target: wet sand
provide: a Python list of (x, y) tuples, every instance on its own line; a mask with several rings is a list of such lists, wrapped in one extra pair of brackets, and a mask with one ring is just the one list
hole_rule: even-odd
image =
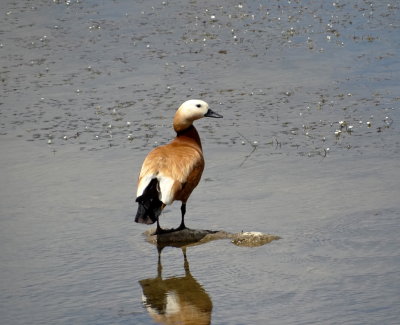
[[(36, 1), (25, 3), (7, 1), (1, 4), (0, 37), (1, 80), (0, 117), (0, 317), (5, 324), (154, 324), (163, 301), (175, 301), (175, 311), (200, 310), (201, 319), (214, 324), (298, 324), (323, 323), (370, 324), (395, 324), (400, 316), (397, 306), (400, 291), (398, 226), (400, 217), (399, 147), (400, 8), (394, 3), (356, 1), (351, 4), (326, 2), (316, 5), (301, 1), (245, 2), (119, 1)], [(196, 124), (203, 142), (206, 166), (202, 181), (187, 204), (187, 226), (196, 229), (222, 230), (233, 233), (255, 231), (277, 235), (282, 238), (260, 247), (238, 247), (227, 241), (215, 241), (187, 248), (185, 259), (180, 248), (165, 247), (159, 262), (157, 248), (146, 242), (143, 233), (149, 228), (134, 223), (136, 178), (145, 154), (156, 145), (168, 142), (174, 135), (170, 123), (177, 107), (187, 98), (202, 98), (225, 117), (217, 121), (201, 120)], [(167, 227), (176, 227), (180, 220), (179, 203), (167, 208), (161, 222)], [(143, 283), (149, 284), (160, 300), (149, 299), (142, 303)], [(182, 294), (182, 287), (189, 286), (195, 295)], [(162, 278), (157, 274), (162, 262)]]

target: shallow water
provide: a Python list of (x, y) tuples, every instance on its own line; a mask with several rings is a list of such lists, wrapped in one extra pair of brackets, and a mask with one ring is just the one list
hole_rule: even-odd
[[(396, 324), (399, 318), (400, 268), (398, 229), (400, 214), (399, 150), (400, 8), (396, 2), (366, 1), (341, 2), (267, 1), (245, 2), (215, 1), (34, 1), (28, 2), (3, 1), (0, 7), (0, 72), (1, 78), (0, 119), (0, 215), (0, 316), (3, 324), (155, 324), (154, 310), (185, 311), (187, 315), (199, 309), (198, 323), (227, 324), (378, 324)], [(197, 123), (206, 156), (206, 168), (203, 179), (188, 203), (187, 224), (191, 228), (272, 233), (283, 238), (258, 248), (242, 248), (224, 240), (187, 248), (186, 264), (180, 248), (165, 247), (159, 265), (157, 249), (144, 241), (142, 234), (147, 228), (133, 222), (136, 177), (144, 156), (153, 146), (168, 142), (173, 135), (170, 125), (176, 107), (187, 98), (202, 98), (225, 117), (219, 120), (202, 120)], [(179, 223), (179, 204), (166, 209), (161, 224), (174, 227)], [(143, 305), (143, 282), (160, 298), (167, 287), (171, 291), (164, 300), (150, 299)], [(162, 265), (162, 277), (156, 277)]]

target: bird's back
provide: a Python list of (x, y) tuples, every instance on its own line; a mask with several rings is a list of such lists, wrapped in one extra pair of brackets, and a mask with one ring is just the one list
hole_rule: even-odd
[(204, 161), (201, 146), (193, 140), (178, 136), (171, 143), (153, 149), (147, 156), (144, 161), (139, 177), (138, 192), (138, 197), (154, 177), (158, 179), (161, 195), (161, 201), (165, 204), (170, 204), (175, 200), (180, 200), (185, 202), (199, 182), (204, 168)]

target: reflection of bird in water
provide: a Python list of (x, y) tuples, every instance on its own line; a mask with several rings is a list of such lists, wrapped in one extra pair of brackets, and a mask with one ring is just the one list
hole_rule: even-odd
[(147, 310), (153, 319), (158, 323), (172, 325), (203, 325), (211, 323), (212, 302), (208, 294), (190, 273), (189, 265), (186, 255), (186, 249), (183, 248), (185, 276), (179, 277), (171, 277), (164, 280), (162, 277), (161, 252), (159, 252), (158, 263), (158, 273), (156, 278), (146, 279), (139, 281), (143, 291), (143, 300)]

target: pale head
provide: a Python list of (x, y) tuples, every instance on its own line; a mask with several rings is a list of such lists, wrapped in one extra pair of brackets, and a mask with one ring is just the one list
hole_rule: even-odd
[(201, 118), (206, 117), (210, 117), (221, 118), (222, 116), (210, 110), (208, 104), (204, 101), (196, 99), (192, 99), (185, 102), (180, 106), (175, 115), (174, 120), (174, 128), (176, 132), (181, 131), (191, 126), (194, 121)]

